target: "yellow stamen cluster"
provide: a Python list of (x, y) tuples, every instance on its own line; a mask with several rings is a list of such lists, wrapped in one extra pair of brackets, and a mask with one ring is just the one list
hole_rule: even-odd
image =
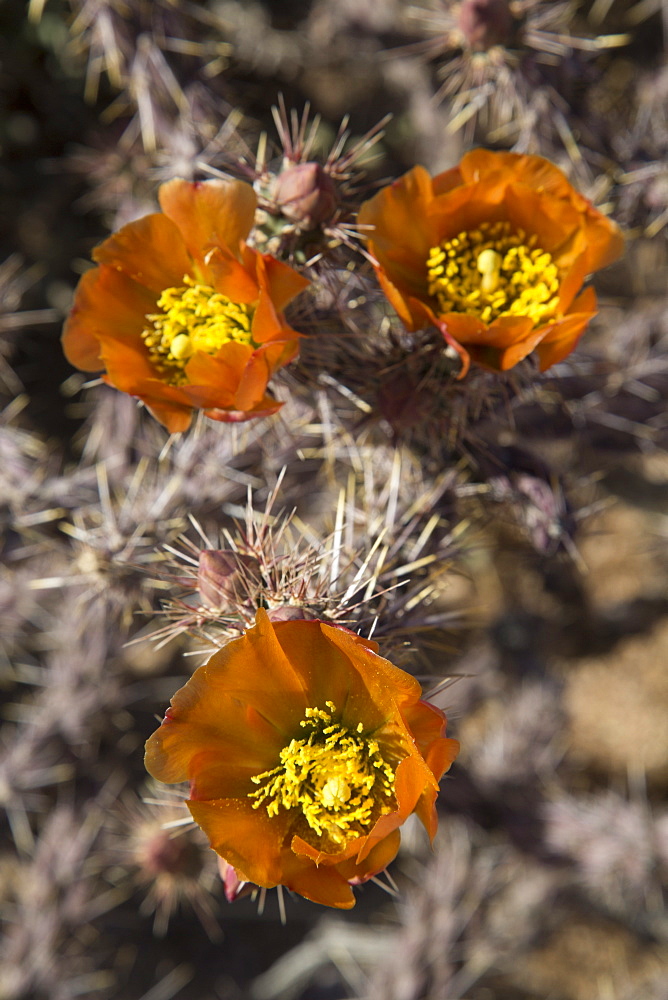
[(155, 366), (172, 386), (186, 384), (185, 363), (197, 351), (213, 355), (225, 344), (231, 341), (247, 344), (252, 343), (251, 326), (254, 311), (252, 306), (236, 303), (207, 285), (199, 283), (187, 275), (183, 279), (184, 285), (164, 290), (156, 303), (162, 312), (146, 316), (151, 325), (141, 333)]
[(252, 777), (253, 783), (263, 786), (248, 795), (254, 799), (253, 809), (265, 805), (269, 816), (277, 815), (280, 808), (300, 810), (312, 831), (335, 847), (350, 837), (364, 834), (380, 815), (390, 812), (396, 805), (394, 794), (394, 771), (381, 754), (377, 741), (364, 735), (361, 722), (354, 732), (332, 720), (336, 710), (333, 702), (326, 702), (327, 710), (308, 707), (300, 726), (311, 731), (305, 739), (294, 739), (280, 752), (280, 764), (275, 768)]
[(429, 295), (436, 297), (439, 313), (457, 312), (473, 315), (488, 323), (501, 316), (529, 316), (535, 327), (548, 321), (557, 315), (560, 276), (551, 254), (536, 246), (537, 239), (535, 235), (528, 238), (522, 230), (514, 231), (508, 221), (489, 224), (483, 222), (477, 230), (461, 233), (429, 251), (428, 265)]

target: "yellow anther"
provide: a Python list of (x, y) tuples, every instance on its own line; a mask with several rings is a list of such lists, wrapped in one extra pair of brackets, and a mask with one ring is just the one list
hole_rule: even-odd
[(429, 295), (435, 297), (439, 313), (457, 312), (475, 315), (487, 323), (506, 315), (529, 317), (535, 326), (556, 318), (558, 310), (559, 271), (550, 254), (536, 245), (535, 235), (527, 239), (524, 231), (513, 231), (509, 222), (500, 222), (492, 224), (482, 224), (475, 231), (458, 233), (455, 237), (430, 250), (427, 263)]
[(162, 312), (146, 315), (150, 325), (143, 331), (142, 335), (152, 361), (169, 384), (180, 385), (188, 382), (184, 364), (197, 352), (213, 355), (225, 344), (231, 341), (252, 344), (251, 326), (254, 310), (251, 306), (234, 302), (208, 285), (200, 284), (186, 274), (183, 287), (172, 287), (164, 290), (156, 304)]
[(280, 764), (272, 770), (253, 776), (251, 780), (260, 787), (249, 794), (254, 808), (265, 807), (269, 816), (276, 816), (280, 809), (299, 811), (320, 845), (334, 847), (349, 837), (363, 835), (381, 815), (390, 811), (395, 804), (394, 791), (394, 770), (381, 754), (377, 741), (364, 735), (360, 723), (352, 731), (332, 719), (336, 710), (332, 702), (326, 702), (326, 709), (308, 708), (299, 726), (311, 730), (307, 738), (292, 740), (280, 753)]

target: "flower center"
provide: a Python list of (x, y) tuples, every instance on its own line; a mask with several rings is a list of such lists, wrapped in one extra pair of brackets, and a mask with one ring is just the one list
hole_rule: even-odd
[(523, 230), (513, 231), (509, 222), (498, 222), (493, 224), (483, 223), (477, 230), (461, 233), (429, 251), (428, 266), (429, 294), (436, 297), (440, 314), (456, 312), (473, 315), (488, 323), (501, 316), (529, 316), (535, 326), (553, 318), (558, 310), (559, 271), (550, 254), (536, 246), (536, 235), (527, 238)]
[(153, 362), (169, 384), (178, 385), (186, 384), (185, 363), (197, 351), (213, 355), (225, 344), (231, 341), (247, 344), (252, 343), (251, 326), (254, 310), (252, 306), (236, 303), (207, 285), (200, 284), (187, 275), (183, 277), (184, 286), (167, 288), (156, 302), (162, 312), (145, 316), (151, 325), (141, 333)]
[(394, 770), (381, 754), (377, 741), (364, 735), (362, 723), (353, 731), (332, 720), (336, 710), (333, 702), (326, 702), (327, 710), (308, 707), (300, 726), (310, 731), (305, 739), (294, 739), (280, 753), (280, 764), (275, 768), (252, 777), (253, 783), (262, 786), (248, 796), (254, 799), (253, 809), (265, 805), (269, 816), (276, 816), (280, 809), (299, 809), (309, 827), (319, 838), (323, 837), (336, 848), (349, 837), (363, 835), (380, 815), (390, 812), (396, 805), (394, 794)]

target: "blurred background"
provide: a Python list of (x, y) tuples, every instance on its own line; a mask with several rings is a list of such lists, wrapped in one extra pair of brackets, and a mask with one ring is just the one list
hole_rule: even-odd
[[(668, 993), (666, 882), (668, 870), (668, 413), (668, 9), (662, 1), (401, 0), (0, 0), (0, 578), (1, 804), (8, 817), (0, 835), (0, 997), (4, 1000), (345, 1000), (666, 1000)], [(575, 355), (539, 378), (482, 379), (442, 393), (449, 430), (398, 426), (370, 404), (360, 374), (306, 346), (301, 361), (277, 379), (280, 416), (236, 427), (202, 421), (174, 440), (129, 398), (71, 369), (60, 352), (60, 328), (93, 247), (119, 226), (153, 210), (161, 181), (227, 173), (257, 181), (263, 163), (280, 162), (281, 142), (272, 107), (282, 103), (286, 122), (309, 106), (315, 160), (355, 149), (355, 176), (341, 188), (347, 209), (417, 163), (443, 171), (476, 145), (545, 155), (628, 234), (626, 257), (596, 277), (601, 311)], [(202, 638), (175, 624), (169, 642), (132, 641), (166, 625), (157, 614), (193, 577), (173, 553), (222, 546), (221, 531), (241, 538), (248, 500), (261, 513), (278, 482), (272, 517), (297, 508), (293, 529), (330, 571), (333, 560), (357, 572), (374, 540), (382, 554), (372, 572), (368, 616), (350, 612), (356, 628), (378, 617), (380, 650), (420, 677), (462, 744), (461, 756), (442, 783), (435, 848), (409, 823), (389, 881), (360, 887), (356, 909), (343, 914), (287, 897), (284, 916), (275, 893), (226, 901), (214, 854), (188, 821), (178, 791), (147, 783), (142, 749), (171, 696), (202, 660)], [(377, 323), (369, 266), (325, 243), (322, 267), (309, 270), (322, 294), (301, 319), (311, 333), (347, 325), (324, 292), (345, 280), (358, 325)], [(392, 597), (383, 589), (409, 575), (409, 588)]]

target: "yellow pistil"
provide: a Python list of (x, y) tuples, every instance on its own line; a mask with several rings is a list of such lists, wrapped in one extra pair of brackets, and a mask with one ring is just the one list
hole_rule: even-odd
[(557, 316), (560, 276), (551, 254), (536, 246), (536, 236), (529, 237), (521, 230), (514, 231), (508, 221), (491, 224), (484, 223), (476, 230), (462, 233), (430, 250), (428, 261), (428, 292), (437, 299), (439, 314), (454, 312), (473, 315), (488, 323), (501, 316), (529, 316), (535, 327)]
[(326, 843), (317, 845), (326, 849), (328, 844), (335, 849), (349, 837), (363, 835), (380, 816), (397, 807), (394, 792), (394, 770), (381, 754), (378, 742), (364, 734), (361, 722), (353, 732), (332, 719), (336, 710), (333, 702), (326, 702), (326, 709), (307, 708), (301, 727), (312, 730), (305, 739), (294, 739), (280, 753), (280, 764), (273, 769), (254, 776), (251, 780), (262, 787), (248, 795), (255, 800), (253, 809), (264, 805), (269, 816), (276, 816), (281, 808), (299, 810), (311, 830)]
[(142, 332), (142, 337), (148, 347), (151, 359), (165, 379), (170, 385), (181, 385), (189, 382), (184, 368), (187, 361), (196, 351), (214, 355), (225, 344), (231, 341), (247, 344), (252, 344), (251, 327), (254, 310), (252, 306), (236, 303), (207, 285), (199, 283), (187, 275), (183, 277), (184, 286), (166, 288), (156, 303), (162, 312), (145, 316), (151, 325)]

